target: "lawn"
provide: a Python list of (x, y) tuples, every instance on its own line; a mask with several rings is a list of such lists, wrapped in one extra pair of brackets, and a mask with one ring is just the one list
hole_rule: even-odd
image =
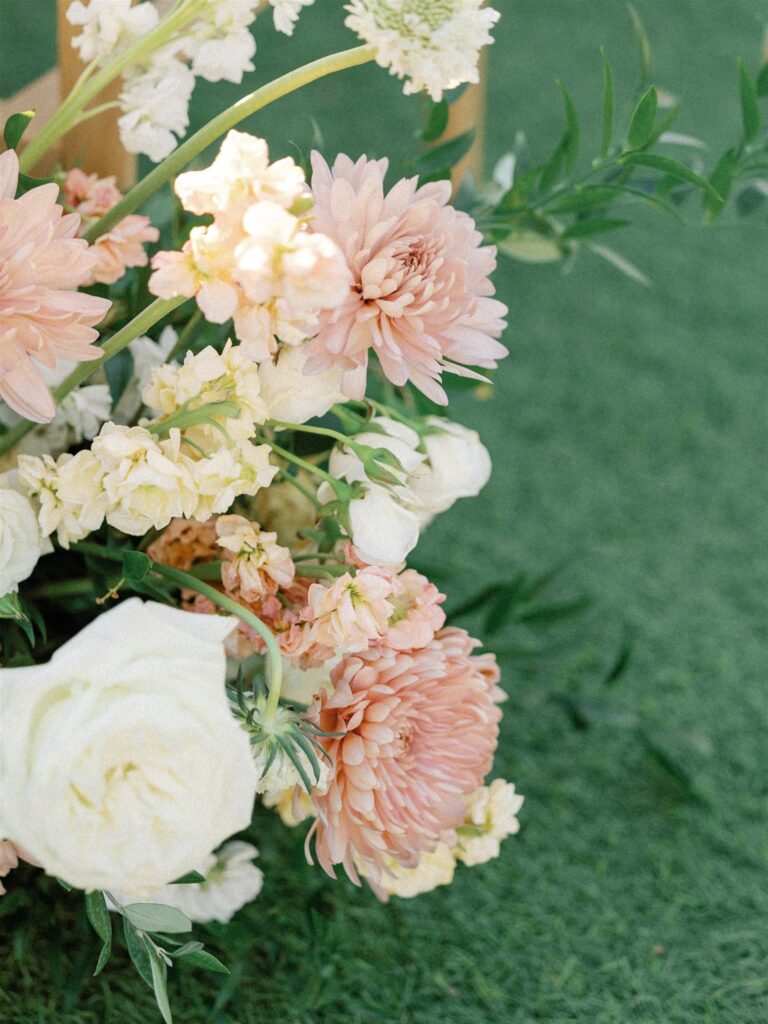
[[(527, 794), (520, 835), (508, 841), (498, 862), (460, 871), (453, 887), (384, 907), (345, 881), (333, 882), (304, 864), (300, 835), (255, 824), (266, 888), (235, 928), (239, 951), (229, 979), (180, 972), (172, 993), (180, 1024), (529, 1024), (540, 1021), (556, 1024), (753, 1024), (768, 1019), (767, 830), (768, 664), (766, 507), (768, 503), (768, 305), (765, 215), (739, 220), (733, 213), (707, 231), (648, 216), (614, 243), (654, 281), (646, 290), (591, 256), (580, 259), (566, 276), (559, 265), (502, 264), (497, 282), (510, 308), (509, 355), (488, 401), (462, 394), (450, 413), (481, 431), (494, 456), (495, 476), (479, 500), (461, 503), (429, 529), (416, 559), (449, 587), (454, 607), (489, 581), (565, 565), (548, 592), (560, 601), (586, 593), (592, 602), (581, 617), (534, 628), (511, 624), (496, 635), (509, 695), (497, 770)], [(551, 148), (561, 127), (556, 76), (569, 85), (585, 118), (587, 145), (599, 126), (600, 43), (611, 55), (622, 98), (628, 100), (637, 77), (633, 40), (624, 5), (613, 0), (506, 0), (492, 61), (490, 158), (499, 158), (521, 128), (539, 156)], [(50, 918), (22, 931), (28, 948), (10, 952), (21, 913), (0, 920), (0, 1021), (4, 1024), (142, 1024), (155, 1020), (152, 1001), (122, 956), (95, 982), (87, 977), (96, 951), (67, 894), (48, 884)], [(685, 101), (679, 129), (711, 142), (707, 162), (738, 135), (736, 56), (758, 66), (765, 6), (757, 0), (638, 0), (654, 46), (655, 81)], [(340, 149), (406, 158), (419, 117), (419, 101), (406, 100), (385, 73), (370, 67), (313, 87), (251, 123), (282, 153), (311, 146), (316, 121), (328, 154)], [(291, 44), (260, 27), (257, 81), (301, 58), (348, 45), (336, 4), (318, 0)], [(579, 687), (593, 713), (590, 728), (577, 728), (563, 701)], [(629, 663), (614, 686), (602, 685), (618, 652), (632, 648)], [(195, 115), (233, 95), (219, 88), (199, 101)], [(58, 949), (47, 936), (53, 917), (66, 929)], [(524, 653), (541, 643), (543, 656)]]

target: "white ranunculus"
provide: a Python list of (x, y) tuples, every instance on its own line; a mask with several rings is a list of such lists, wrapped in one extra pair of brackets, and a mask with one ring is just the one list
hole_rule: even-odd
[(280, 350), (277, 362), (265, 361), (259, 366), (260, 394), (267, 406), (269, 419), (302, 424), (315, 417), (323, 416), (335, 404), (346, 400), (340, 389), (342, 373), (341, 367), (334, 367), (318, 375), (304, 376), (303, 371), (306, 359), (304, 346), (285, 346)]
[[(405, 473), (401, 473), (393, 467), (387, 467), (392, 474), (399, 477), (405, 485), (409, 474), (415, 472), (427, 457), (418, 450), (419, 437), (416, 432), (404, 424), (385, 416), (376, 416), (369, 422), (381, 430), (369, 430), (354, 435), (354, 442), (373, 448), (382, 448), (392, 453), (398, 460)], [(334, 448), (331, 454), (329, 469), (332, 475), (348, 482), (363, 481), (367, 479), (362, 461), (350, 448)], [(402, 492), (403, 500), (412, 499), (410, 494)]]
[[(257, 897), (263, 887), (263, 872), (252, 862), (259, 852), (255, 847), (245, 842), (235, 841), (226, 844), (215, 854), (211, 854), (199, 864), (196, 870), (205, 877), (205, 881), (198, 883), (167, 885), (152, 895), (151, 902), (174, 907), (183, 913), (193, 922), (202, 924), (214, 921), (224, 924), (228, 923), (236, 912)], [(136, 898), (120, 892), (117, 896), (122, 904), (134, 903)]]
[(39, 558), (44, 552), (44, 542), (38, 523), (37, 515), (29, 499), (10, 486), (8, 482), (0, 478), (0, 597), (17, 590), (20, 583), (31, 575)]
[(124, 891), (149, 898), (158, 888), (197, 868), (221, 842), (250, 824), (257, 779), (248, 737), (232, 717), (225, 691), (225, 638), (235, 625), (233, 619), (199, 615), (132, 598), (106, 612), (60, 648), (46, 665), (0, 670), (0, 834), (24, 848), (43, 868), (76, 888)]
[(419, 536), (419, 520), (415, 513), (403, 507), (385, 488), (373, 485), (365, 493), (363, 497), (352, 500), (349, 505), (349, 515), (353, 544), (362, 560), (372, 565), (395, 566), (403, 562), (410, 551), (416, 546)]
[(476, 432), (456, 423), (434, 416), (427, 421), (437, 432), (425, 434), (424, 441), (428, 456), (428, 461), (417, 467), (409, 477), (408, 486), (420, 503), (419, 514), (421, 525), (426, 525), (435, 515), (449, 509), (458, 498), (476, 496), (489, 480), (492, 468), (490, 456)]

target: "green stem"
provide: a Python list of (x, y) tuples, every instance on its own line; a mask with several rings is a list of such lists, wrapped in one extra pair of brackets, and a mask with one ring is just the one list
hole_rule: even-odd
[(151, 571), (175, 583), (182, 588), (193, 590), (208, 598), (222, 609), (240, 618), (250, 627), (255, 630), (264, 641), (268, 652), (269, 672), (269, 692), (267, 706), (268, 715), (274, 714), (278, 707), (282, 683), (282, 655), (277, 641), (273, 633), (259, 618), (232, 599), (222, 594), (213, 587), (189, 574), (162, 564), (151, 561)]
[(175, 361), (179, 355), (185, 351), (188, 346), (189, 340), (202, 319), (202, 311), (197, 307), (185, 326), (179, 333), (177, 340), (165, 360), (166, 363), (171, 363)]
[(299, 432), (322, 436), (329, 437), (345, 445), (349, 444), (351, 439), (347, 436), (338, 431), (328, 428), (298, 424), (282, 421), (274, 420), (270, 420), (267, 425), (279, 431), (288, 430), (294, 432)]
[(120, 551), (114, 551), (96, 543), (85, 541), (80, 541), (71, 544), (69, 550), (78, 552), (82, 554), (95, 556), (107, 561), (117, 562), (122, 564), (124, 554)]
[(87, 105), (128, 68), (134, 65), (139, 65), (156, 50), (170, 41), (191, 21), (204, 11), (206, 0), (184, 0), (177, 9), (159, 23), (152, 31), (121, 51), (98, 72), (90, 65), (85, 71), (51, 119), (20, 155), (20, 168), (25, 172), (32, 168), (50, 148), (78, 122)]
[(219, 402), (208, 403), (196, 408), (190, 409), (183, 406), (174, 413), (162, 419), (152, 421), (146, 425), (147, 429), (158, 437), (167, 437), (172, 429), (184, 430), (202, 423), (210, 423), (211, 417), (221, 416), (227, 419), (235, 419), (239, 417), (241, 410), (237, 403), (230, 401), (223, 401)]
[(333, 476), (320, 468), (285, 449), (271, 441), (267, 442), (275, 453), (284, 459), (318, 476), (332, 485), (339, 483)]
[(374, 59), (374, 50), (366, 45), (324, 57), (285, 75), (251, 93), (217, 116), (178, 147), (172, 154), (159, 164), (101, 219), (93, 224), (85, 236), (91, 242), (102, 235), (126, 216), (141, 206), (145, 201), (211, 144), (246, 118), (277, 100), (303, 87), (330, 74), (367, 63)]
[(33, 600), (46, 599), (52, 599), (90, 594), (93, 592), (93, 582), (89, 579), (79, 579), (64, 580), (43, 584), (24, 591), (24, 596)]
[[(51, 392), (57, 405), (75, 388), (85, 381), (107, 361), (128, 345), (135, 338), (143, 334), (156, 323), (182, 303), (184, 298), (157, 299), (127, 324), (113, 335), (103, 346), (103, 353), (99, 358), (81, 363)], [(36, 426), (32, 421), (24, 420), (0, 436), (0, 454), (10, 448)]]

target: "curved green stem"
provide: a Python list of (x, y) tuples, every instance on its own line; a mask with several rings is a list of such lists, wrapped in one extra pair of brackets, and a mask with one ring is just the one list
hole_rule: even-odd
[(165, 360), (166, 363), (171, 363), (175, 361), (180, 354), (184, 353), (194, 332), (202, 319), (202, 313), (200, 309), (196, 308), (184, 328), (179, 332), (177, 340)]
[(345, 445), (350, 443), (350, 437), (332, 429), (304, 424), (297, 424), (289, 422), (276, 420), (269, 420), (267, 425), (281, 431), (286, 430), (322, 436), (329, 437)]
[(85, 237), (91, 242), (102, 235), (126, 216), (138, 208), (152, 195), (212, 143), (249, 116), (306, 85), (333, 73), (367, 63), (374, 59), (374, 50), (366, 46), (361, 46), (325, 57), (293, 71), (254, 91), (214, 118), (184, 142), (168, 157), (158, 165), (103, 217), (91, 226)]
[[(168, 299), (157, 299), (127, 324), (113, 335), (103, 346), (103, 353), (99, 358), (81, 363), (51, 392), (57, 405), (73, 390), (92, 375), (108, 360), (186, 300), (182, 298)], [(24, 420), (0, 436), (0, 453), (9, 449), (37, 425), (29, 420)]]

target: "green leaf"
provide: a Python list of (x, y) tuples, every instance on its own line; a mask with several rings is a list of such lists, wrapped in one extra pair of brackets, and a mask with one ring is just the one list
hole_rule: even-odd
[(205, 881), (205, 876), (196, 871), (192, 871), (175, 880), (171, 884), (197, 884)]
[(198, 950), (183, 955), (183, 962), (190, 966), (215, 973), (226, 974), (230, 974), (229, 969), (214, 956), (210, 953), (204, 950)]
[(738, 161), (738, 154), (734, 148), (726, 151), (720, 159), (709, 177), (709, 183), (718, 194), (717, 199), (708, 193), (704, 195), (703, 200), (706, 221), (711, 222), (718, 218), (723, 210), (731, 190), (734, 174)]
[(104, 895), (101, 891), (95, 891), (86, 894), (85, 900), (87, 917), (91, 925), (103, 944), (94, 974), (94, 976), (98, 975), (107, 963), (111, 954), (112, 938), (112, 922), (106, 903)]
[(160, 932), (169, 934), (184, 933), (192, 930), (192, 924), (188, 917), (176, 908), (161, 904), (151, 903), (136, 903), (127, 905), (123, 908), (126, 916), (136, 930), (152, 933)]
[(612, 141), (615, 105), (615, 96), (612, 72), (605, 49), (601, 47), (604, 69), (604, 84), (602, 114), (602, 140), (600, 153), (603, 157), (607, 155)]
[(709, 182), (686, 166), (672, 159), (655, 154), (639, 153), (629, 153), (620, 158), (623, 164), (633, 166), (640, 166), (656, 170), (678, 180), (687, 182), (695, 186), (711, 196), (716, 200), (721, 200), (722, 198)]
[(652, 65), (652, 57), (650, 44), (647, 33), (641, 20), (633, 4), (627, 4), (629, 14), (633, 24), (633, 28), (638, 48), (638, 52), (640, 60), (642, 81), (645, 82), (650, 78)]
[(578, 239), (608, 232), (631, 224), (631, 222), (625, 219), (605, 219), (592, 218), (577, 221), (564, 231), (561, 237), (565, 240)]
[(9, 593), (0, 598), (0, 619), (9, 619), (15, 621), (24, 633), (30, 645), (34, 647), (34, 630), (33, 625), (24, 603), (17, 593)]
[(124, 934), (129, 955), (139, 975), (149, 987), (153, 989), (153, 982), (147, 940), (143, 937), (139, 936), (127, 918), (123, 918)]
[(588, 597), (580, 597), (572, 600), (557, 602), (547, 605), (536, 606), (521, 613), (517, 616), (518, 621), (528, 623), (543, 623), (555, 621), (575, 615), (586, 609), (591, 603)]
[(117, 405), (124, 393), (131, 379), (134, 369), (134, 360), (129, 348), (124, 348), (104, 364), (104, 368), (110, 392), (113, 407)]
[(475, 131), (472, 129), (460, 135), (428, 150), (417, 158), (413, 165), (415, 171), (421, 178), (450, 169), (458, 163), (469, 151), (474, 143)]
[(4, 142), (7, 149), (16, 149), (21, 139), (29, 124), (35, 115), (35, 110), (32, 109), (27, 111), (13, 114), (6, 122), (3, 131)]
[(627, 137), (626, 150), (640, 150), (652, 140), (658, 104), (658, 97), (655, 87), (651, 86), (640, 98), (632, 115)]
[(448, 124), (450, 112), (450, 107), (446, 99), (439, 102), (430, 102), (427, 116), (425, 126), (420, 136), (424, 142), (433, 142), (439, 139), (446, 131)]
[(628, 191), (618, 186), (589, 185), (576, 187), (573, 192), (565, 193), (546, 204), (547, 213), (555, 215), (561, 214), (580, 213), (604, 206), (625, 194)]
[(760, 111), (756, 88), (751, 76), (743, 60), (739, 57), (738, 62), (739, 85), (743, 128), (745, 137), (748, 142), (756, 138), (760, 130)]
[(156, 1002), (165, 1024), (174, 1024), (167, 991), (167, 966), (153, 947), (149, 947), (149, 960)]
[(631, 660), (634, 648), (633, 640), (629, 637), (625, 638), (614, 661), (606, 673), (602, 681), (603, 685), (609, 687), (614, 686), (624, 674)]
[(566, 122), (566, 130), (561, 142), (563, 151), (564, 169), (567, 176), (571, 174), (575, 166), (578, 157), (580, 142), (580, 131), (578, 115), (571, 96), (559, 79), (557, 83), (563, 97)]
[(498, 250), (511, 258), (530, 263), (545, 263), (557, 261), (563, 258), (564, 253), (561, 244), (557, 239), (549, 237), (534, 231), (514, 231), (503, 240), (497, 243)]
[(142, 583), (149, 572), (151, 567), (151, 561), (147, 555), (142, 552), (132, 550), (123, 552), (123, 572), (126, 582), (132, 585)]
[(759, 73), (756, 86), (758, 96), (763, 97), (768, 96), (768, 63), (764, 64)]
[(636, 265), (612, 249), (606, 246), (595, 244), (589, 246), (590, 251), (610, 264), (627, 277), (644, 287), (652, 288), (652, 281)]

